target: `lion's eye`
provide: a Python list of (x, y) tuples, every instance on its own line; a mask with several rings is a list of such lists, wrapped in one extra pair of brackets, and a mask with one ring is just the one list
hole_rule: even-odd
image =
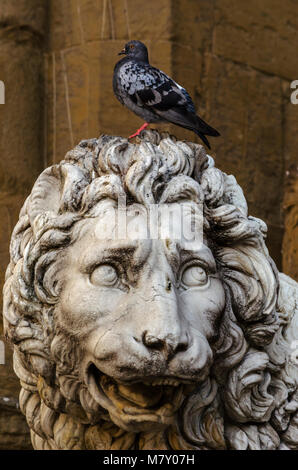
[(114, 267), (110, 265), (106, 264), (104, 264), (99, 266), (94, 269), (90, 276), (90, 279), (93, 284), (98, 285), (109, 287), (113, 287), (117, 282), (118, 280), (118, 276), (116, 271)]
[(198, 266), (192, 266), (190, 267), (185, 269), (185, 271), (183, 272), (181, 280), (185, 287), (190, 287), (201, 286), (206, 284), (208, 280), (208, 276), (206, 272), (202, 267)]

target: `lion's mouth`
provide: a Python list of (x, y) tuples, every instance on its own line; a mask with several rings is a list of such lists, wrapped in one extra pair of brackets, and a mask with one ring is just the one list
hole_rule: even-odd
[(104, 408), (108, 410), (113, 421), (121, 427), (130, 430), (133, 425), (134, 431), (144, 429), (149, 429), (153, 423), (155, 427), (158, 422), (162, 427), (170, 425), (173, 421), (174, 416), (176, 412), (180, 407), (185, 397), (195, 389), (195, 383), (182, 383), (178, 378), (172, 377), (147, 377), (140, 380), (133, 380), (129, 382), (118, 381), (100, 372), (94, 364), (90, 364), (87, 370), (87, 382), (90, 392), (95, 400)]

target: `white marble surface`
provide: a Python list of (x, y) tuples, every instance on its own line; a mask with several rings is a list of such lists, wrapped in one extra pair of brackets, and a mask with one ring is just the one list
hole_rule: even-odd
[(20, 406), (30, 425), (33, 445), (37, 449), (298, 449), (297, 390), (298, 337), (297, 330), (297, 283), (283, 274), (278, 273), (265, 245), (266, 225), (261, 220), (248, 216), (245, 198), (235, 179), (216, 168), (213, 160), (200, 145), (182, 142), (154, 131), (145, 131), (141, 140), (135, 145), (122, 138), (106, 136), (84, 142), (68, 153), (61, 163), (45, 170), (37, 181), (21, 212), (11, 240), (11, 259), (4, 289), (4, 318), (6, 334), (14, 345), (14, 368), (21, 382)]

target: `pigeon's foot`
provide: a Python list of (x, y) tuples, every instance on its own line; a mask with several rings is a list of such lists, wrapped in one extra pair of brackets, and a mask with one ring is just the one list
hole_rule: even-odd
[(133, 138), (139, 135), (142, 130), (146, 129), (146, 127), (150, 124), (146, 122), (135, 132), (135, 133), (129, 136), (129, 139)]

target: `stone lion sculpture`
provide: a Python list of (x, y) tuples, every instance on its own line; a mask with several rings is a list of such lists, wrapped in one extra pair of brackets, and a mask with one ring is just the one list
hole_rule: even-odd
[[(178, 141), (171, 135), (146, 130), (137, 144), (131, 144), (125, 138), (106, 136), (82, 142), (67, 154), (63, 161), (47, 169), (40, 175), (22, 209), (12, 236), (10, 252), (11, 260), (7, 270), (4, 291), (4, 323), (6, 336), (14, 346), (14, 369), (21, 382), (20, 406), (27, 419), (35, 449), (294, 449), (298, 448), (297, 339), (297, 284), (287, 276), (278, 272), (265, 247), (266, 225), (261, 220), (247, 215), (247, 205), (241, 189), (234, 178), (215, 168), (213, 160), (200, 145)], [(165, 238), (114, 236), (120, 221), (114, 217), (119, 198), (126, 198), (126, 206), (130, 211), (130, 222), (144, 228), (148, 206), (186, 208), (182, 215), (174, 211), (171, 229)], [(202, 237), (188, 240), (170, 235), (171, 231), (184, 224), (191, 213), (202, 217)]]

